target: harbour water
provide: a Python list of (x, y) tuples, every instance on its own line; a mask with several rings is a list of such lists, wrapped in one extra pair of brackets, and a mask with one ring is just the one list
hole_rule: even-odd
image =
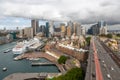
[[(4, 79), (4, 78), (10, 74), (15, 73), (33, 73), (48, 72), (57, 72), (55, 73), (59, 72), (58, 68), (55, 66), (54, 65), (50, 66), (33, 66), (35, 67), (31, 66), (32, 61), (27, 60), (23, 59), (25, 60), (14, 61), (13, 59), (14, 55), (12, 52), (13, 51), (6, 53), (3, 52), (8, 49), (12, 49), (13, 47), (16, 43), (14, 42), (11, 43), (5, 44), (4, 45), (0, 45), (0, 80)], [(40, 58), (40, 60), (38, 61), (42, 62), (46, 62), (49, 61), (43, 58)], [(2, 71), (3, 67), (6, 67), (7, 69), (7, 71)]]

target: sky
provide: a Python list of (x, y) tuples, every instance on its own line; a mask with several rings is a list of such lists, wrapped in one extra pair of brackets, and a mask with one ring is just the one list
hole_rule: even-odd
[[(30, 26), (30, 20), (33, 19), (49, 20), (60, 21), (75, 21), (79, 22), (84, 25), (88, 24), (92, 24), (97, 22), (101, 20), (102, 20), (106, 21), (109, 25), (114, 27), (115, 26), (117, 25), (118, 29), (120, 26), (119, 27), (120, 23), (120, 4), (119, 0), (0, 0), (0, 28), (6, 27), (10, 29), (13, 29), (18, 26), (18, 27), (20, 26), (22, 28)], [(45, 21), (40, 21), (41, 23), (39, 24), (44, 24)]]

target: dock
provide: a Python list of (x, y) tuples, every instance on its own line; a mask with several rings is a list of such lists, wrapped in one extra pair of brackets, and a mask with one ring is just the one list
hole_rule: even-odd
[(34, 62), (30, 65), (35, 66), (45, 66), (56, 65), (54, 63), (46, 62), (41, 63), (43, 62)]
[(43, 72), (39, 73), (14, 73), (7, 76), (2, 80), (26, 80), (32, 78), (36, 78), (40, 80), (45, 80), (45, 78), (51, 78), (56, 77), (62, 74), (60, 73), (46, 73)]

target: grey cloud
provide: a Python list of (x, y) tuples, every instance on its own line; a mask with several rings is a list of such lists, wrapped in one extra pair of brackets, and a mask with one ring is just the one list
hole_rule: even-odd
[(82, 23), (92, 23), (101, 20), (105, 20), (109, 23), (113, 24), (116, 23), (120, 23), (120, 18), (119, 14), (120, 14), (119, 8), (120, 10), (120, 5), (119, 0), (110, 0), (112, 1), (106, 0), (1, 0), (0, 3), (0, 16), (4, 16), (21, 17), (30, 18), (45, 19), (52, 20), (67, 21), (69, 20), (78, 21)]

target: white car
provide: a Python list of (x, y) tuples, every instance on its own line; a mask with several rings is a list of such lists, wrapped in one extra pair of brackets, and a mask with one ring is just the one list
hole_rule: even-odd
[(111, 78), (110, 74), (107, 74), (107, 77), (110, 78)]
[(111, 70), (114, 70), (113, 66), (112, 68), (111, 66)]

